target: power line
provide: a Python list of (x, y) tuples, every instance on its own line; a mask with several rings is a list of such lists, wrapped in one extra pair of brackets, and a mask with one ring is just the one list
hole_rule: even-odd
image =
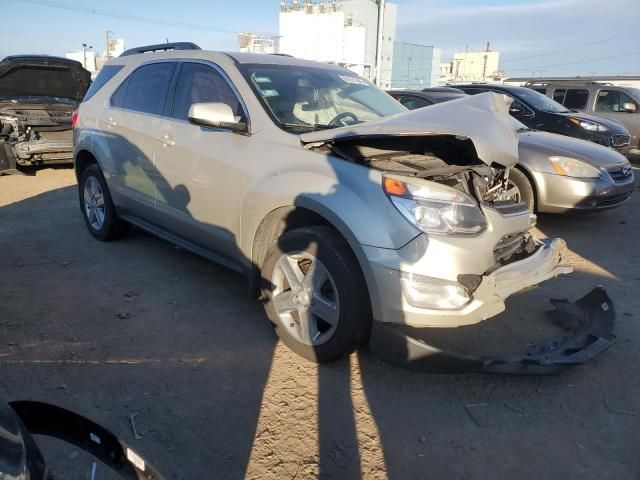
[(589, 42), (584, 43), (561, 49), (546, 52), (529, 56), (514, 59), (510, 59), (502, 61), (502, 63), (514, 62), (544, 56), (571, 50), (597, 44), (604, 43), (611, 40), (627, 37), (633, 35), (640, 33), (640, 31), (635, 31), (619, 35)]
[(20, 36), (37, 38), (51, 40), (62, 41), (75, 44), (79, 44), (77, 40), (72, 40), (64, 38), (56, 37), (46, 36), (31, 34), (20, 32), (8, 31), (4, 30), (0, 31), (0, 35), (8, 34), (13, 36), (15, 35)]
[(570, 65), (600, 61), (637, 55), (640, 55), (640, 51), (617, 55), (595, 58), (583, 60), (572, 62), (567, 62), (542, 66), (517, 69), (511, 69), (511, 71), (530, 71), (546, 69), (554, 67)]
[(188, 29), (221, 33), (236, 34), (240, 31), (218, 27), (195, 24), (179, 22), (143, 16), (129, 14), (108, 10), (98, 9), (60, 2), (53, 0), (16, 0), (24, 3), (28, 3), (82, 13), (102, 16), (133, 21), (144, 23), (169, 26)]

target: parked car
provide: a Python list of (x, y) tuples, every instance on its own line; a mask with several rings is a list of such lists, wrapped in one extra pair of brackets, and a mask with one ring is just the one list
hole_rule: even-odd
[(624, 125), (631, 135), (630, 147), (635, 154), (640, 154), (640, 88), (617, 86), (612, 84), (592, 81), (577, 81), (562, 81), (528, 82), (524, 86), (546, 95), (569, 109), (615, 120)]
[(578, 339), (571, 335), (543, 350), (504, 359), (461, 359), (413, 340), (397, 326), (454, 327), (478, 323), (504, 311), (507, 296), (571, 270), (564, 240), (538, 241), (529, 231), (536, 220), (526, 205), (512, 200), (508, 193), (508, 169), (517, 162), (518, 152), (504, 95), (490, 94), (467, 98), (454, 105), (409, 111), (376, 87), (345, 68), (283, 56), (202, 51), (194, 45), (181, 43), (136, 48), (110, 61), (95, 82), (101, 84), (75, 113), (74, 145), (80, 204), (88, 231), (98, 240), (110, 240), (122, 235), (127, 224), (133, 224), (200, 255), (248, 275), (254, 294), (260, 294), (267, 314), (283, 342), (302, 357), (324, 363), (344, 356), (370, 339), (375, 351), (397, 363), (445, 362), (450, 369), (533, 371), (563, 368), (587, 360), (612, 343), (613, 309), (602, 289), (572, 307), (584, 313)]
[(544, 95), (529, 88), (503, 85), (485, 84), (456, 85), (456, 87), (469, 94), (476, 94), (491, 91), (508, 95), (513, 99), (510, 109), (510, 114), (530, 128), (560, 134), (594, 142), (614, 149), (625, 155), (629, 154), (631, 137), (628, 130), (617, 121), (597, 116), (572, 111)]
[(5, 57), (0, 64), (0, 173), (14, 173), (17, 166), (63, 163), (71, 163), (73, 159), (72, 128), (72, 114), (87, 91), (90, 83), (90, 73), (78, 62), (64, 58), (48, 56), (24, 56)]
[[(573, 211), (591, 211), (608, 209), (622, 205), (628, 201), (635, 187), (633, 170), (628, 160), (621, 154), (613, 150), (594, 143), (574, 138), (531, 129), (513, 117), (513, 128), (518, 132), (519, 150), (519, 163), (509, 171), (509, 180), (513, 186), (515, 199), (526, 203), (531, 209), (539, 212), (558, 213)], [(468, 96), (463, 92), (450, 92), (444, 96), (440, 90), (425, 89), (421, 91), (396, 90), (387, 92), (408, 108), (414, 109)]]

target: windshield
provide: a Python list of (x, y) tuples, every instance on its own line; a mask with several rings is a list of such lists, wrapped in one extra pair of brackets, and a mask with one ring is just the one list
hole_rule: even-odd
[(518, 99), (543, 112), (558, 113), (565, 113), (570, 111), (561, 104), (542, 94), (534, 90), (523, 87), (518, 87), (513, 89), (513, 93), (517, 96)]
[(632, 87), (626, 87), (626, 90), (630, 93), (631, 93), (635, 100), (640, 102), (640, 88)]
[(245, 64), (240, 66), (241, 71), (273, 119), (284, 129), (295, 132), (303, 132), (352, 125), (399, 113), (405, 112), (406, 108), (373, 85), (351, 72), (332, 68), (280, 65)]

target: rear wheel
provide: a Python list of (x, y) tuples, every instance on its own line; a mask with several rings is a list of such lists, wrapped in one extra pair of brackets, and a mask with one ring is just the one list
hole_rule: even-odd
[(532, 185), (525, 173), (516, 168), (511, 168), (509, 172), (508, 188), (515, 190), (512, 199), (515, 201), (525, 203), (531, 211), (534, 211), (535, 205), (535, 193)]
[(120, 237), (126, 229), (127, 225), (125, 222), (118, 218), (104, 177), (98, 165), (96, 164), (90, 164), (82, 173), (79, 184), (79, 196), (81, 208), (86, 225), (92, 235), (99, 240), (106, 241), (112, 240)]
[(365, 341), (369, 333), (371, 322), (371, 310), (366, 286), (358, 264), (348, 244), (329, 227), (315, 226), (296, 229), (284, 234), (266, 255), (262, 270), (262, 289), (266, 312), (281, 340), (296, 353), (307, 359), (320, 363), (336, 360), (350, 353)]

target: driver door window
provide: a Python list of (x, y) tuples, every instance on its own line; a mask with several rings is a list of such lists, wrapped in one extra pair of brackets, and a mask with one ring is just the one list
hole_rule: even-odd
[(237, 120), (246, 121), (242, 106), (240, 102), (226, 80), (213, 68), (204, 64), (190, 63), (184, 63), (181, 69), (176, 87), (170, 117), (182, 120), (188, 120), (188, 113), (192, 104), (213, 102), (226, 104), (232, 109)]
[(617, 113), (628, 113), (624, 108), (624, 103), (630, 103), (636, 105), (636, 112), (638, 108), (636, 102), (624, 93), (616, 90), (599, 90), (594, 111), (602, 112)]

